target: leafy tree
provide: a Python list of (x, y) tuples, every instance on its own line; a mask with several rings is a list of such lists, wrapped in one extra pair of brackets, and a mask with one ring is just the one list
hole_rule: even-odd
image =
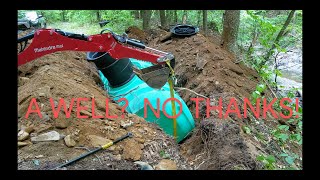
[(151, 14), (151, 10), (144, 10), (142, 11), (143, 23), (143, 29), (145, 30), (150, 29), (150, 22)]
[(203, 26), (204, 34), (207, 35), (207, 10), (203, 10)]
[(177, 23), (178, 23), (178, 19), (177, 10), (174, 10), (174, 22)]
[(240, 10), (226, 10), (224, 15), (223, 24), (223, 30), (221, 43), (222, 47), (232, 52), (236, 52), (236, 44), (238, 33), (239, 26), (240, 20)]
[(289, 24), (294, 14), (295, 10), (291, 10), (284, 24), (278, 34), (272, 45), (272, 46), (268, 52), (267, 53), (265, 57), (265, 62), (264, 60), (262, 66), (267, 60), (268, 62), (269, 57), (273, 54), (273, 51), (276, 47), (277, 46), (280, 39), (281, 38), (282, 38), (285, 32), (285, 31)]
[(184, 10), (182, 18), (182, 24), (187, 24), (188, 14), (187, 10)]
[(160, 18), (161, 26), (165, 28), (166, 26), (167, 28), (167, 22), (165, 10), (159, 10), (160, 12), (159, 11), (160, 15)]

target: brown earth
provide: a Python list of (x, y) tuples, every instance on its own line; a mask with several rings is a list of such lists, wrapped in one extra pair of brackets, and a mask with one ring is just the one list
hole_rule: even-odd
[[(93, 155), (65, 168), (67, 169), (138, 169), (138, 166), (133, 163), (135, 161), (143, 161), (148, 163), (152, 166), (157, 165), (162, 158), (160, 152), (163, 151), (169, 155), (169, 158), (176, 162), (178, 169), (187, 169), (191, 168), (179, 154), (178, 148), (173, 139), (169, 137), (154, 124), (148, 123), (143, 119), (135, 115), (126, 113), (124, 119), (110, 119), (106, 118), (96, 119), (92, 119), (91, 98), (95, 98), (95, 114), (105, 116), (106, 107), (105, 100), (109, 96), (103, 89), (95, 66), (86, 61), (84, 53), (76, 52), (59, 52), (42, 57), (18, 68), (18, 76), (19, 80), (18, 87), (18, 130), (33, 126), (35, 130), (29, 135), (32, 137), (49, 131), (54, 130), (65, 136), (70, 135), (76, 143), (75, 147), (67, 147), (63, 139), (55, 142), (46, 142), (30, 143), (30, 138), (24, 141), (30, 144), (18, 148), (18, 169), (50, 169), (87, 151), (84, 147), (91, 149), (97, 146), (115, 139), (129, 132), (133, 133), (134, 137), (123, 141), (101, 152), (95, 153), (99, 158)], [(80, 114), (89, 116), (89, 119), (78, 119), (76, 114), (77, 100), (73, 104), (70, 118), (66, 118), (64, 113), (60, 113), (57, 119), (53, 117), (50, 101), (53, 97), (55, 108), (59, 102), (59, 98), (64, 98), (68, 107), (72, 98), (80, 98), (78, 97), (88, 98), (90, 101), (82, 101), (80, 106), (87, 106), (88, 110), (82, 110)], [(31, 113), (28, 119), (25, 118), (28, 107), (32, 98), (36, 98), (43, 117), (42, 120), (37, 113)], [(112, 102), (109, 102), (109, 111), (110, 115), (121, 115), (121, 107)], [(124, 129), (120, 125), (131, 121), (135, 123), (133, 125)]]
[[(95, 98), (96, 108), (96, 114), (103, 115), (105, 111), (105, 99), (108, 95), (103, 89), (95, 67), (86, 61), (84, 53), (65, 52), (48, 55), (25, 65), (19, 68), (18, 101), (18, 112), (21, 117), (17, 120), (20, 128), (33, 125), (37, 134), (51, 130), (55, 130), (62, 134), (67, 135), (71, 134), (76, 141), (76, 147), (71, 148), (66, 146), (62, 140), (55, 142), (37, 143), (25, 146), (18, 150), (19, 169), (43, 169), (48, 168), (85, 152), (86, 150), (75, 148), (79, 146), (93, 147), (97, 140), (104, 141), (113, 140), (131, 130), (136, 136), (132, 139), (126, 140), (102, 152), (96, 154), (100, 157), (91, 156), (66, 168), (69, 169), (137, 169), (133, 162), (138, 160), (147, 162), (154, 167), (161, 161), (163, 152), (176, 162), (179, 169), (261, 169), (261, 164), (255, 160), (257, 155), (264, 154), (276, 154), (282, 150), (267, 132), (279, 124), (277, 120), (269, 117), (259, 122), (254, 118), (238, 119), (232, 114), (225, 121), (214, 117), (206, 118), (204, 102), (200, 104), (200, 118), (196, 118), (196, 127), (191, 137), (178, 146), (155, 125), (145, 122), (145, 120), (134, 115), (127, 114), (123, 121), (135, 121), (134, 125), (126, 129), (120, 128), (121, 120), (101, 119), (90, 119), (80, 120), (75, 117), (75, 108), (74, 106), (70, 120), (65, 119), (58, 122), (53, 118), (49, 98), (65, 98), (68, 104), (72, 97), (82, 97)], [(183, 38), (174, 37), (160, 44), (159, 40), (168, 32), (161, 30), (149, 30), (145, 32), (136, 27), (131, 27), (126, 31), (129, 37), (144, 41), (148, 46), (164, 51), (171, 52), (175, 55), (176, 62), (175, 71), (178, 82), (178, 87), (183, 87), (214, 100), (223, 97), (223, 110), (226, 111), (228, 100), (235, 97), (243, 115), (242, 100), (245, 96), (249, 99), (259, 81), (258, 73), (241, 63), (236, 63), (237, 59), (230, 53), (220, 48), (219, 43), (219, 37), (213, 36), (205, 37), (201, 34)], [(33, 115), (27, 120), (23, 117), (26, 113), (29, 104), (32, 97), (36, 97), (44, 117), (40, 119), (37, 115)], [(198, 96), (194, 93), (184, 90), (176, 89), (187, 104), (194, 116), (195, 104), (190, 98)], [(250, 134), (246, 134), (242, 131), (244, 125), (250, 127), (253, 135), (259, 134), (264, 140), (258, 140)], [(121, 113), (121, 108), (114, 103), (110, 103), (109, 108), (112, 115)], [(40, 160), (40, 165), (35, 165), (34, 161), (38, 155), (44, 155)], [(293, 151), (300, 155), (302, 149), (292, 146)], [(82, 113), (91, 116), (90, 108)], [(265, 95), (270, 96), (270, 92), (266, 90)], [(82, 104), (90, 107), (90, 100), (87, 104)], [(284, 163), (282, 158), (277, 160)]]
[[(258, 169), (258, 165), (248, 152), (249, 150), (245, 143), (240, 130), (238, 126), (232, 121), (229, 122), (225, 121), (215, 121), (211, 119), (207, 119), (202, 121), (198, 128), (194, 132), (192, 136), (184, 145), (182, 150), (189, 160), (196, 165), (195, 169), (206, 170), (204, 169), (225, 170), (230, 170), (244, 169), (242, 170)], [(192, 149), (187, 147), (193, 147)]]
[[(220, 47), (220, 37), (216, 35), (210, 35), (206, 37), (199, 33), (193, 36), (181, 38), (174, 36), (164, 42), (160, 42), (160, 39), (169, 33), (163, 30), (149, 30), (147, 33), (149, 38), (146, 44), (153, 48), (173, 53), (176, 61), (175, 72), (177, 79), (177, 87), (187, 88), (210, 99), (216, 103), (221, 96), (223, 103), (223, 113), (225, 113), (230, 99), (235, 98), (239, 107), (241, 115), (243, 117), (243, 98), (251, 98), (251, 94), (255, 89), (261, 80), (257, 72), (242, 63), (238, 63), (236, 57)], [(251, 116), (247, 118), (238, 118), (234, 114), (230, 114), (225, 120), (217, 119), (218, 113), (211, 111), (210, 118), (206, 117), (206, 106), (204, 102), (200, 104), (200, 117), (196, 119), (196, 127), (190, 138), (186, 140), (181, 146), (181, 151), (192, 165), (194, 165), (195, 169), (261, 169), (261, 163), (256, 161), (257, 155), (276, 155), (281, 151), (279, 146), (270, 134), (271, 130), (276, 128), (277, 125), (283, 124), (286, 120), (280, 118), (276, 120), (268, 114), (267, 118), (263, 119), (257, 119)], [(195, 117), (195, 102), (189, 99), (199, 97), (194, 93), (187, 90), (176, 88), (176, 90), (184, 100)], [(301, 149), (294, 144), (288, 143), (293, 152), (302, 156)], [(245, 134), (243, 130), (244, 125), (251, 128), (252, 134)], [(269, 89), (265, 90), (265, 96), (269, 98), (273, 98)], [(283, 158), (276, 156), (278, 164), (285, 164)], [(262, 140), (258, 139), (254, 136), (261, 136)], [(132, 33), (129, 33), (129, 37), (136, 35)], [(135, 32), (141, 33), (136, 28)], [(202, 139), (205, 135), (206, 139)]]

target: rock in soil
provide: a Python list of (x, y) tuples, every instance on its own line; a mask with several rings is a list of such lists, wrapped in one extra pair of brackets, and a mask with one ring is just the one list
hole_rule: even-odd
[(138, 165), (139, 165), (141, 171), (142, 170), (155, 170), (152, 168), (153, 167), (148, 164), (148, 163), (140, 161), (135, 161), (137, 162), (133, 162)]
[(164, 159), (160, 161), (159, 164), (158, 163), (155, 167), (156, 170), (177, 170), (177, 166), (175, 162), (171, 160), (167, 159)]
[(18, 141), (23, 141), (29, 138), (29, 133), (24, 131), (25, 130), (21, 130), (18, 134)]
[(18, 147), (22, 147), (30, 144), (30, 142), (22, 142), (18, 141)]
[(126, 123), (123, 121), (122, 120), (120, 126), (125, 129), (126, 128), (133, 125), (134, 123), (131, 121), (130, 121), (127, 123)]
[(43, 158), (45, 156), (41, 155), (39, 155), (35, 156), (36, 159)]
[(68, 127), (70, 123), (69, 119), (66, 118), (60, 115), (59, 116), (59, 117), (55, 119), (55, 127), (61, 129), (67, 128)]
[(56, 141), (60, 140), (60, 134), (58, 132), (54, 131), (51, 131), (37, 136), (36, 137), (32, 137), (31, 140), (32, 142), (36, 142), (51, 141)]
[(69, 147), (74, 147), (76, 144), (75, 140), (72, 140), (74, 139), (70, 136), (72, 135), (68, 135), (64, 138), (65, 144)]
[(48, 98), (51, 97), (50, 88), (50, 86), (46, 86), (48, 85), (45, 86), (38, 89), (38, 96), (40, 97), (44, 97)]
[(18, 86), (22, 86), (23, 85), (29, 81), (29, 78), (25, 77), (19, 77), (18, 84)]
[(34, 127), (33, 126), (29, 126), (21, 129), (30, 134), (31, 133), (34, 131)]
[(121, 161), (121, 159), (122, 159), (120, 154), (116, 155), (115, 154), (114, 159), (117, 161)]

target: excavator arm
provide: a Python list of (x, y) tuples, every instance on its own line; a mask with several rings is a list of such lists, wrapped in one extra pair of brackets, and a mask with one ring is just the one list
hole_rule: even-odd
[[(164, 52), (153, 49), (146, 46), (142, 43), (124, 36), (117, 35), (112, 32), (93, 35), (87, 36), (82, 34), (78, 34), (70, 33), (55, 29), (41, 29), (24, 37), (18, 39), (18, 43), (20, 46), (20, 51), (18, 55), (18, 66), (22, 65), (45, 55), (59, 51), (65, 51), (69, 50), (74, 51), (83, 51), (104, 52), (108, 52), (110, 56), (117, 60), (124, 58), (134, 58), (140, 60), (146, 61), (157, 64), (164, 64), (165, 61), (174, 59), (173, 55), (169, 53)], [(28, 40), (32, 40), (31, 44), (27, 47)]]
[[(18, 67), (38, 58), (48, 54), (60, 51), (74, 51), (97, 52), (106, 52), (114, 59), (118, 60), (126, 58), (134, 58), (140, 60), (150, 62), (157, 65), (135, 71), (135, 73), (151, 87), (158, 89), (162, 87), (167, 81), (172, 71), (168, 69), (173, 67), (175, 63), (174, 56), (170, 53), (163, 52), (146, 46), (141, 42), (137, 40), (131, 39), (124, 35), (122, 36), (116, 34), (108, 29), (103, 30), (100, 34), (87, 36), (82, 34), (69, 33), (58, 29), (40, 29), (21, 38), (18, 38), (18, 61)], [(106, 33), (102, 33), (107, 30), (111, 32)], [(27, 46), (30, 40), (32, 41), (27, 48)]]

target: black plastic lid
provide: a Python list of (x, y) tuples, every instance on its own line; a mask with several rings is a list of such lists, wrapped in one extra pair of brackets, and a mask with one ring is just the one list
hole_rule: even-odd
[(170, 33), (171, 31), (174, 35), (181, 36), (191, 36), (197, 34), (199, 32), (199, 28), (195, 26), (189, 25), (177, 25), (173, 27), (170, 29)]

